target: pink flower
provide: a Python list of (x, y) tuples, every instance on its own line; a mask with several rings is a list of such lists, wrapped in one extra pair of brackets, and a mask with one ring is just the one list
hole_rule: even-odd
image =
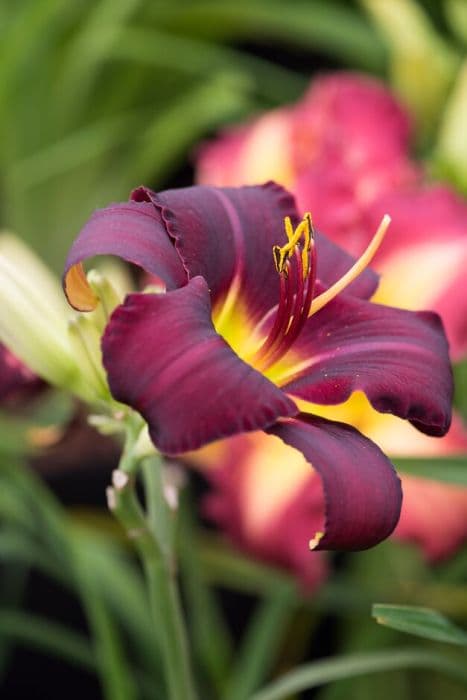
[[(409, 152), (410, 126), (408, 116), (383, 84), (367, 77), (349, 73), (338, 73), (315, 81), (300, 102), (293, 106), (276, 110), (242, 126), (231, 129), (200, 150), (198, 161), (198, 180), (203, 183), (232, 185), (258, 182), (273, 176), (294, 192), (300, 208), (311, 211), (317, 227), (354, 256), (364, 249), (383, 213), (388, 212), (392, 218), (391, 228), (374, 261), (374, 267), (383, 275), (374, 301), (414, 310), (434, 307), (442, 316), (454, 358), (458, 359), (467, 354), (467, 296), (465, 288), (465, 272), (467, 261), (467, 204), (445, 186), (425, 184), (423, 168), (411, 158)], [(395, 536), (418, 543), (430, 561), (450, 554), (467, 536), (467, 489), (403, 476), (405, 492), (402, 514)], [(355, 426), (393, 456), (430, 456), (456, 454), (467, 451), (467, 434), (458, 417), (446, 438), (435, 440), (415, 433), (409, 425), (372, 411), (361, 395), (356, 394), (342, 408), (340, 419)], [(218, 513), (223, 510), (219, 501), (227, 499), (227, 490), (218, 485), (222, 478), (213, 480)], [(289, 502), (281, 501), (283, 513), (297, 504), (292, 497)], [(239, 528), (217, 517), (230, 534)], [(281, 478), (287, 480), (285, 463)], [(425, 496), (431, 507), (424, 507)]]
[(350, 73), (338, 73), (315, 81), (299, 103), (294, 106), (275, 110), (244, 126), (229, 129), (219, 138), (201, 148), (197, 164), (197, 180), (204, 184), (228, 185), (257, 184), (272, 178), (294, 191), (299, 209), (312, 211), (316, 225), (333, 236), (343, 234), (348, 239), (360, 235), (365, 208), (381, 193), (393, 188), (416, 182), (420, 170), (408, 157), (409, 119), (397, 102), (382, 84), (370, 78)]

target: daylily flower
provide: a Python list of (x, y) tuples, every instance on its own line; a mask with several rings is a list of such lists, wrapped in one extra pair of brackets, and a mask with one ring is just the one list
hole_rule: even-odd
[(300, 221), (291, 196), (272, 182), (264, 186), (233, 189), (198, 187), (155, 193), (142, 186), (133, 192), (130, 202), (110, 206), (94, 214), (74, 242), (65, 267), (64, 284), (69, 301), (79, 310), (93, 310), (97, 302), (83, 272), (82, 260), (100, 254), (113, 254), (135, 264), (165, 282), (167, 293), (132, 293), (113, 313), (103, 335), (103, 361), (113, 397), (137, 410), (146, 420), (152, 440), (161, 453), (179, 454), (219, 439), (247, 431), (263, 430), (299, 450), (320, 476), (325, 497), (325, 524), (313, 535), (309, 547), (349, 549), (370, 547), (388, 535), (398, 521), (401, 500), (400, 483), (387, 457), (355, 428), (300, 410), (299, 400), (328, 405), (346, 401), (356, 389), (364, 392), (375, 409), (405, 418), (427, 435), (444, 435), (450, 424), (452, 381), (445, 337), (438, 316), (429, 312), (408, 312), (367, 302), (377, 283), (374, 274), (365, 269), (383, 237), (388, 221), (383, 221), (368, 248), (357, 262), (313, 229), (309, 214)]
[[(315, 81), (298, 105), (269, 112), (247, 124), (232, 128), (202, 148), (198, 160), (198, 181), (215, 185), (238, 184), (272, 176), (292, 187), (301, 208), (312, 210), (315, 221), (331, 239), (353, 254), (357, 254), (367, 245), (380, 218), (387, 210), (392, 214), (391, 230), (376, 253), (373, 264), (381, 274), (381, 283), (373, 301), (411, 309), (433, 308), (442, 316), (453, 357), (458, 360), (467, 354), (467, 301), (463, 271), (467, 262), (467, 204), (445, 186), (423, 184), (423, 169), (409, 157), (409, 118), (383, 84), (358, 74), (338, 73)], [(404, 500), (401, 519), (395, 533), (397, 537), (417, 542), (430, 560), (450, 554), (467, 536), (467, 489), (403, 476)], [(413, 430), (408, 424), (374, 412), (362, 397), (356, 396), (338, 412), (332, 408), (332, 416), (355, 426), (392, 456), (436, 456), (465, 453), (467, 449), (467, 432), (457, 418), (449, 434), (441, 440), (433, 440)], [(425, 489), (430, 495), (434, 517), (444, 522), (442, 528), (429, 523), (423, 504)], [(218, 487), (220, 479), (213, 482), (217, 502), (228, 495)], [(265, 479), (263, 488), (267, 499), (277, 498)], [(282, 501), (275, 512), (288, 511), (295, 503)], [(223, 526), (230, 533), (239, 529), (241, 524), (227, 526), (224, 520)], [(281, 476), (284, 481), (293, 478), (284, 465)], [(269, 538), (279, 520), (273, 518), (269, 525)], [(447, 508), (451, 508), (451, 518), (441, 517)], [(220, 466), (229, 459), (217, 455)], [(249, 452), (256, 449), (250, 441)]]

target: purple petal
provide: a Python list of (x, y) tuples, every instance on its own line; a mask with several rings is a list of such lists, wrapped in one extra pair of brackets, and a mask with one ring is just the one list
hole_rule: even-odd
[(225, 297), (232, 283), (240, 279), (241, 294), (247, 298), (249, 314), (253, 320), (260, 318), (278, 302), (278, 279), (273, 260), (272, 249), (274, 245), (285, 243), (284, 218), (289, 215), (294, 221), (298, 219), (293, 197), (281, 187), (271, 182), (261, 186), (234, 188), (220, 188), (201, 186), (166, 191), (156, 194), (145, 188), (138, 188), (131, 196), (138, 200), (151, 201), (160, 212), (190, 278), (201, 275), (207, 282), (214, 304)]
[(262, 375), (241, 360), (215, 331), (212, 324), (209, 291), (205, 281), (197, 276), (181, 289), (161, 295), (135, 294), (128, 296), (124, 304), (116, 309), (106, 329), (103, 340), (103, 357), (112, 393), (116, 399), (131, 406), (141, 413), (148, 423), (151, 436), (156, 446), (164, 453), (173, 454), (194, 449), (213, 440), (241, 432), (260, 429), (272, 424), (280, 416), (296, 415), (297, 409), (294, 404), (285, 394)]
[(159, 214), (152, 205), (146, 203), (128, 202), (129, 203), (114, 204), (104, 209), (95, 211), (72, 245), (65, 266), (64, 280), (68, 298), (73, 305), (82, 308), (74, 299), (72, 280), (76, 266), (86, 259), (98, 255), (115, 255), (140, 267), (147, 272), (156, 276), (164, 281), (168, 289), (173, 289), (186, 283), (186, 275), (180, 260), (167, 233)]
[(315, 549), (359, 550), (374, 546), (390, 535), (397, 523), (400, 513), (402, 498), (400, 482), (391, 463), (378, 447), (351, 426), (310, 415), (300, 414), (298, 418), (278, 422), (266, 431), (278, 436), (286, 443), (300, 450), (320, 475), (325, 496), (325, 530)]
[[(132, 197), (138, 201), (151, 201), (160, 212), (179, 253), (189, 277), (200, 275), (208, 282), (214, 303), (225, 295), (235, 278), (240, 277), (240, 288), (247, 297), (252, 320), (259, 318), (278, 302), (278, 281), (272, 255), (272, 246), (285, 244), (284, 219), (288, 215), (296, 225), (299, 219), (292, 195), (274, 182), (263, 185), (237, 188), (221, 188), (202, 186), (167, 191), (157, 194), (144, 187), (134, 190)], [(317, 237), (318, 275), (326, 285), (331, 285), (351, 267), (356, 260), (318, 232)], [(350, 293), (368, 297), (375, 291), (379, 277), (368, 269), (349, 287)]]
[(432, 312), (412, 312), (371, 303), (354, 297), (346, 296), (335, 299), (309, 319), (293, 350), (306, 361), (297, 365), (281, 383), (287, 392), (315, 403), (334, 404), (346, 401), (354, 391), (361, 390), (365, 393), (376, 410), (409, 419), (413, 425), (426, 434), (438, 436), (444, 435), (450, 426), (453, 385), (446, 338), (440, 318)]

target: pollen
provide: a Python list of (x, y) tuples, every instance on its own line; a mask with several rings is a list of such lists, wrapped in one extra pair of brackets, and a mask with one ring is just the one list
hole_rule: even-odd
[(305, 277), (309, 270), (309, 254), (313, 229), (312, 224), (311, 215), (307, 212), (303, 219), (294, 232), (290, 217), (286, 217), (284, 221), (286, 234), (288, 241), (283, 247), (277, 245), (273, 246), (273, 256), (276, 269), (279, 274), (287, 274), (286, 262), (290, 259), (296, 248), (300, 243), (301, 249), (303, 275)]

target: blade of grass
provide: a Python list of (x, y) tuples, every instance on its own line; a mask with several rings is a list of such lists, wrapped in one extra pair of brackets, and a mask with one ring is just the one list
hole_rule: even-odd
[(220, 74), (205, 83), (198, 85), (190, 92), (182, 96), (156, 116), (144, 131), (139, 142), (132, 151), (124, 171), (127, 179), (134, 182), (149, 180), (156, 185), (172, 171), (193, 143), (210, 128), (217, 126), (229, 118), (238, 117), (246, 112), (248, 103), (247, 93), (249, 88), (239, 76), (228, 74)]
[(66, 0), (35, 0), (18, 4), (16, 10), (12, 15), (12, 20), (1, 34), (0, 49), (0, 116), (5, 107), (9, 106), (8, 99), (18, 81), (18, 73), (26, 68), (30, 69), (35, 65), (30, 61), (38, 46), (46, 46), (50, 32), (55, 20), (60, 17), (68, 4)]
[(467, 646), (467, 632), (453, 624), (450, 620), (436, 610), (416, 606), (400, 605), (374, 604), (372, 608), (372, 615), (379, 624), (404, 632), (421, 637), (443, 642)]
[(9, 188), (17, 190), (18, 186), (24, 193), (30, 188), (41, 184), (54, 177), (65, 175), (71, 170), (114, 149), (135, 127), (138, 115), (137, 111), (111, 117), (106, 117), (93, 124), (84, 127), (69, 134), (59, 141), (48, 145), (43, 149), (22, 160), (18, 160), (8, 174)]
[[(20, 607), (23, 601), (28, 581), (30, 571), (29, 566), (22, 563), (16, 564), (6, 566), (0, 582), (0, 597), (3, 605), (15, 611)], [(14, 643), (10, 637), (1, 633), (1, 622), (0, 625), (0, 685), (1, 687), (3, 677), (7, 669)]]
[(100, 73), (99, 69), (102, 63), (106, 61), (110, 49), (119, 39), (121, 31), (141, 4), (141, 0), (101, 0), (94, 4), (86, 19), (82, 28), (72, 40), (68, 42), (62, 63), (61, 74), (57, 88), (57, 93), (61, 95), (60, 105), (61, 119), (64, 123), (70, 119), (70, 115), (83, 112), (96, 81)]
[(270, 567), (247, 557), (230, 548), (216, 537), (203, 533), (195, 544), (208, 581), (227, 588), (232, 587), (236, 590), (251, 594), (265, 595), (279, 589), (289, 590), (291, 586), (295, 588), (296, 584), (295, 580), (281, 569)]
[(198, 526), (191, 508), (188, 503), (188, 498), (183, 498), (180, 507), (181, 530), (179, 540), (180, 561), (185, 595), (187, 603), (193, 651), (215, 690), (216, 697), (221, 697), (226, 681), (233, 654), (232, 639), (214, 592), (208, 585), (206, 579), (206, 573), (200, 560), (196, 543)]
[(283, 590), (275, 593), (260, 602), (249, 625), (235, 664), (225, 696), (226, 700), (246, 700), (260, 684), (271, 669), (275, 661), (294, 610), (294, 601), (290, 591)]
[(53, 579), (58, 581), (63, 584), (69, 584), (70, 580), (67, 570), (62, 566), (37, 542), (15, 529), (8, 529), (3, 526), (3, 530), (0, 534), (0, 560), (7, 562), (20, 562), (32, 567), (36, 568)]
[(153, 677), (154, 683), (162, 677), (157, 630), (152, 624), (148, 612), (148, 601), (142, 578), (139, 572), (108, 539), (97, 536), (95, 532), (82, 530), (78, 527), (74, 533), (75, 541), (85, 550), (98, 586), (113, 616), (123, 627), (131, 640), (131, 645), (149, 674)]
[(251, 40), (256, 43), (264, 41), (269, 43), (273, 40), (291, 47), (314, 51), (321, 51), (344, 62), (371, 70), (383, 70), (385, 53), (382, 43), (375, 34), (370, 25), (356, 10), (329, 0), (322, 2), (318, 0), (289, 0), (285, 9), (283, 2), (276, 0), (238, 0), (234, 3), (215, 0), (186, 4), (168, 4), (153, 11), (158, 24), (181, 33), (224, 40)]
[(438, 458), (397, 458), (393, 460), (396, 467), (400, 472), (406, 473), (412, 475), (461, 486), (467, 486), (467, 454), (461, 455)]
[(75, 543), (74, 551), (75, 575), (81, 598), (91, 631), (98, 671), (103, 693), (106, 700), (137, 700), (135, 680), (130, 669), (119, 630), (101, 593), (92, 572), (92, 560), (84, 549)]
[(90, 641), (86, 637), (71, 630), (62, 625), (34, 615), (16, 610), (9, 610), (1, 609), (0, 614), (0, 636), (11, 639), (44, 652), (62, 658), (71, 664), (83, 667), (89, 670), (95, 670), (95, 660)]
[(130, 28), (122, 33), (121, 40), (111, 48), (110, 56), (124, 60), (152, 65), (172, 71), (177, 71), (203, 77), (209, 74), (213, 69), (242, 71), (246, 75), (252, 76), (255, 81), (255, 90), (258, 95), (265, 98), (274, 104), (297, 98), (308, 84), (306, 76), (244, 51), (237, 50), (223, 45), (188, 37), (184, 37), (154, 29)]
[(359, 675), (406, 668), (420, 669), (445, 674), (467, 686), (467, 672), (464, 665), (442, 654), (415, 648), (396, 649), (339, 656), (304, 665), (292, 671), (252, 696), (250, 700), (283, 700), (293, 694), (339, 680), (354, 677)]

